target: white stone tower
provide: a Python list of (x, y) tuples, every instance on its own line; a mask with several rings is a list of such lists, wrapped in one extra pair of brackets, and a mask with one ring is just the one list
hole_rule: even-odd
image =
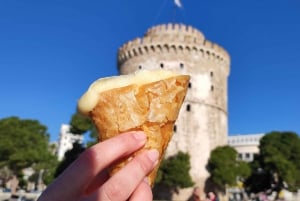
[(156, 69), (161, 68), (171, 70), (190, 75), (191, 79), (187, 96), (180, 112), (179, 117), (174, 128), (174, 134), (167, 151), (167, 156), (173, 155), (180, 151), (190, 154), (191, 169), (190, 173), (195, 183), (204, 188), (204, 183), (209, 175), (205, 167), (211, 151), (217, 146), (227, 144), (228, 123), (227, 104), (227, 80), (229, 73), (230, 59), (228, 53), (220, 46), (205, 39), (204, 35), (195, 28), (181, 24), (163, 24), (149, 29), (143, 37), (128, 42), (121, 47), (118, 52), (118, 67), (120, 74), (128, 74), (141, 69)]

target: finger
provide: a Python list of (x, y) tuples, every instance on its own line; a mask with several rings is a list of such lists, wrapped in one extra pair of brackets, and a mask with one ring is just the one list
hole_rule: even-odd
[[(129, 200), (130, 201), (151, 201), (153, 200), (153, 196), (151, 188), (149, 185), (150, 184), (146, 181), (142, 181), (134, 191), (131, 196)], [(91, 194), (83, 197), (80, 201), (93, 201), (100, 200), (100, 193), (101, 193), (99, 189), (97, 189)], [(147, 179), (147, 177), (144, 178)]]
[(63, 196), (64, 200), (74, 200), (83, 194), (86, 189), (95, 176), (104, 169), (116, 160), (132, 153), (140, 148), (145, 144), (146, 140), (146, 136), (141, 132), (129, 132), (117, 136), (110, 139), (97, 144), (83, 152), (77, 160), (60, 176), (48, 187), (41, 197), (46, 199), (40, 199), (43, 200), (60, 200)]
[[(153, 200), (153, 196), (151, 188), (149, 185), (150, 184), (146, 181), (144, 181), (140, 183), (131, 196), (129, 200), (132, 201), (142, 201), (140, 200), (147, 201), (151, 201)], [(147, 179), (146, 177), (145, 179)]]
[(99, 188), (102, 184), (108, 180), (109, 176), (108, 170), (106, 169), (102, 171), (94, 178), (93, 179), (88, 186), (85, 191), (84, 194), (88, 195), (92, 193)]
[(100, 200), (105, 200), (118, 201), (127, 200), (137, 187), (142, 181), (145, 177), (155, 166), (158, 162), (158, 158), (159, 154), (157, 150), (149, 150), (143, 152), (135, 157), (125, 166), (109, 179), (106, 183), (101, 186), (100, 191)]

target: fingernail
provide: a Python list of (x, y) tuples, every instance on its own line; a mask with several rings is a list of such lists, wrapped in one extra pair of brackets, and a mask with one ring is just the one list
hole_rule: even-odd
[(139, 131), (134, 133), (134, 137), (139, 141), (145, 141), (146, 140), (146, 136), (143, 132)]
[(159, 156), (159, 152), (155, 149), (151, 149), (153, 150), (149, 150), (147, 154), (148, 157), (151, 161), (156, 162), (157, 161)]

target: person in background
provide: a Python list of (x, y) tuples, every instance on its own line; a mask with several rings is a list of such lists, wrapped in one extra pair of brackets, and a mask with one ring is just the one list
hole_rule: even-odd
[(195, 187), (193, 190), (193, 192), (189, 199), (187, 200), (190, 201), (201, 201), (201, 197), (200, 188), (199, 187)]
[(158, 161), (159, 154), (157, 150), (148, 150), (138, 154), (125, 166), (111, 177), (110, 178), (107, 171), (111, 166), (112, 164), (129, 156), (134, 152), (138, 150), (146, 144), (146, 135), (142, 132), (127, 132), (97, 144), (83, 152), (78, 159), (73, 162), (53, 183), (49, 185), (39, 198), (38, 201), (123, 201), (127, 200), (134, 201), (152, 201), (152, 191), (147, 180), (147, 174), (153, 170)]
[(207, 197), (207, 201), (219, 201), (219, 200), (215, 193), (213, 192), (209, 192), (207, 195), (208, 199)]

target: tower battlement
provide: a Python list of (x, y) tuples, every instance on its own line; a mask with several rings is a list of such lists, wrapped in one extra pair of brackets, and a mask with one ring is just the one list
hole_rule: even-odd
[(166, 24), (158, 25), (149, 29), (148, 30), (145, 35), (146, 36), (153, 36), (151, 37), (158, 35), (170, 35), (175, 34), (173, 35), (183, 34), (192, 37), (197, 38), (200, 42), (204, 40), (204, 36), (200, 31), (196, 29), (191, 26), (186, 25), (182, 24), (174, 24), (168, 23), (170, 24)]
[(167, 52), (172, 51), (176, 53), (187, 53), (185, 54), (198, 53), (204, 57), (212, 60), (218, 63), (223, 63), (226, 65), (230, 65), (230, 59), (229, 55), (225, 49), (217, 44), (205, 39), (204, 35), (199, 31), (193, 27), (181, 24), (163, 24), (150, 28), (145, 34), (143, 38), (137, 38), (128, 42), (119, 48), (118, 55), (118, 63), (121, 64), (127, 60), (131, 59), (132, 57), (139, 56), (152, 53), (153, 52)]

